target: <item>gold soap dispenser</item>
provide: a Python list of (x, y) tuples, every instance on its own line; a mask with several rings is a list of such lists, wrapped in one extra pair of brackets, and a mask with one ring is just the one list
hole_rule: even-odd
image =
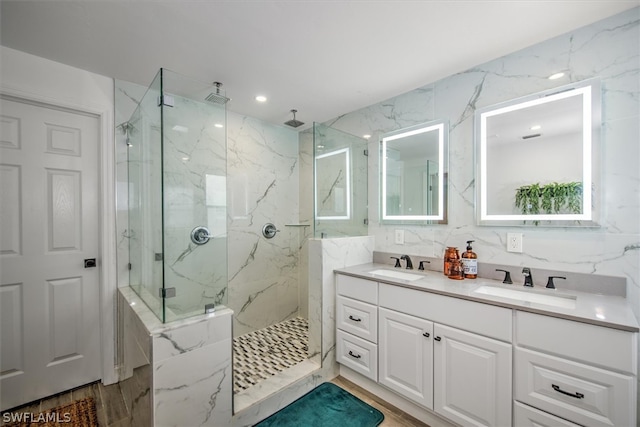
[(471, 244), (475, 241), (470, 239), (467, 243), (466, 251), (461, 255), (464, 272), (464, 277), (468, 279), (473, 279), (477, 278), (477, 255), (474, 251), (473, 253)]

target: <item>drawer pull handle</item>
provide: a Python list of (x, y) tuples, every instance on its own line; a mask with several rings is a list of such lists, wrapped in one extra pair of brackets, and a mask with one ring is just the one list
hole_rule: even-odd
[(363, 321), (359, 318), (355, 318), (351, 315), (349, 315), (349, 319), (356, 322), (360, 322)]
[(435, 339), (433, 340), (437, 341), (441, 341), (441, 337), (439, 336), (437, 336), (433, 338)]
[(425, 332), (424, 334), (423, 332), (423, 336), (428, 338), (430, 335), (428, 332)]
[(357, 359), (361, 358), (361, 355), (353, 354), (352, 351), (349, 351), (348, 354), (352, 357)]
[(558, 385), (552, 384), (552, 388), (556, 391), (565, 395), (579, 399), (580, 399), (584, 398), (584, 394), (577, 392), (575, 394), (573, 393), (567, 392), (561, 389)]

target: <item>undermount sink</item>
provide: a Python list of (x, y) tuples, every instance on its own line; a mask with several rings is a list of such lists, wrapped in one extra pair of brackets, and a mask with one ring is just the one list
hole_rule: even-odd
[(484, 285), (476, 289), (473, 293), (498, 297), (505, 298), (522, 302), (527, 302), (557, 307), (574, 309), (576, 305), (576, 297), (571, 295), (550, 295), (527, 291), (497, 287), (493, 286)]
[(378, 269), (369, 272), (370, 274), (408, 281), (414, 281), (426, 277), (421, 275), (403, 272), (395, 270)]

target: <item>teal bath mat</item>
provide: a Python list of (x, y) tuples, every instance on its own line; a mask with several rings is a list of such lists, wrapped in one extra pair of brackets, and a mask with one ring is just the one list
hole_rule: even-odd
[(371, 427), (377, 426), (383, 421), (384, 417), (382, 413), (334, 384), (325, 382), (289, 405), (254, 426), (255, 427)]

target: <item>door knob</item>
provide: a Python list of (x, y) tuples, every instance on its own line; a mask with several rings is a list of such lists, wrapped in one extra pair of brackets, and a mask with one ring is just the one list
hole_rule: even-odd
[(87, 258), (89, 259), (84, 259), (84, 268), (92, 268), (97, 266), (96, 259), (97, 258)]

